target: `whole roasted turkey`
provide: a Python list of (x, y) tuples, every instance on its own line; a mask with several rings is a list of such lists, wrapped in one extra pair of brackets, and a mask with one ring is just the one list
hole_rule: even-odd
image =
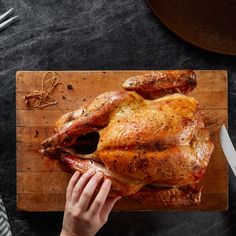
[(124, 90), (107, 92), (98, 96), (88, 105), (62, 116), (56, 123), (55, 134), (42, 143), (41, 153), (58, 158), (64, 166), (73, 171), (77, 170), (83, 173), (90, 168), (94, 167), (104, 173), (105, 178), (111, 178), (113, 183), (111, 195), (131, 195), (150, 186), (162, 189), (174, 192), (178, 195), (200, 180), (204, 174), (214, 147), (210, 139), (208, 130), (204, 126), (201, 116), (198, 102), (192, 97), (186, 95), (196, 87), (197, 83), (195, 72), (188, 70), (172, 71), (154, 72), (132, 77), (126, 80), (123, 85)]

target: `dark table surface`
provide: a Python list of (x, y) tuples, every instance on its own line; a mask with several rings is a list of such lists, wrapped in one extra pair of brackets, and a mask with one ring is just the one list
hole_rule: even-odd
[[(220, 55), (202, 50), (191, 45), (180, 39), (163, 26), (146, 5), (145, 0), (66, 0), (62, 1), (56, 0), (0, 0), (0, 14), (13, 7), (17, 10), (16, 14), (20, 16), (20, 20), (10, 27), (0, 33), (0, 191), (4, 200), (14, 235), (58, 235), (61, 227), (63, 213), (24, 213), (16, 211), (16, 192), (15, 115), (15, 74), (17, 70), (83, 70), (106, 69), (182, 69), (186, 68), (201, 69), (226, 69), (229, 74), (229, 133), (236, 147), (236, 57)], [(225, 212), (144, 212), (112, 213), (107, 224), (102, 229), (98, 235), (210, 235), (236, 235), (236, 180), (230, 169), (229, 176), (229, 210)]]

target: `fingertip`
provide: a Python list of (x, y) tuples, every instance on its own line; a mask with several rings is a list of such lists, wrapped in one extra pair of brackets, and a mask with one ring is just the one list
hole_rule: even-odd
[(72, 177), (74, 179), (78, 179), (80, 176), (80, 172), (79, 171), (75, 171)]
[(78, 181), (76, 180), (79, 179), (80, 175), (80, 172), (76, 171), (75, 171), (72, 176), (70, 180), (70, 182)]
[(104, 184), (108, 186), (111, 186), (112, 185), (112, 181), (111, 180), (107, 178), (106, 180), (105, 178)]
[(92, 168), (89, 169), (85, 172), (89, 172), (91, 174), (95, 174), (96, 170), (93, 166)]
[(108, 195), (112, 187), (112, 181), (110, 179), (106, 178), (103, 183), (101, 187), (102, 188), (106, 189), (107, 194), (106, 192), (107, 196)]
[(97, 173), (96, 171), (96, 176), (99, 178), (103, 178), (104, 176), (102, 172), (98, 171)]

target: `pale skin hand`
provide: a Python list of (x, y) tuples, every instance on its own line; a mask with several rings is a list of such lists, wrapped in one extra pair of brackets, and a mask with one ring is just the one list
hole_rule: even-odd
[[(75, 172), (70, 181), (67, 188), (65, 209), (63, 221), (63, 225), (62, 230), (60, 236), (94, 236), (103, 225), (107, 222), (109, 214), (112, 209), (114, 205), (121, 197), (107, 198), (111, 187), (111, 180), (107, 179), (103, 182), (101, 187), (95, 197), (94, 196), (96, 188), (103, 179), (103, 175), (100, 171), (96, 173), (94, 169), (90, 169), (81, 176), (79, 172)], [(92, 197), (95, 199), (92, 201)]]

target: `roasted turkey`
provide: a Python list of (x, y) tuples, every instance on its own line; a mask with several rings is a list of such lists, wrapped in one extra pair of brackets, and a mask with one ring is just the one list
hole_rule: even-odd
[(57, 158), (70, 170), (84, 172), (92, 167), (104, 173), (105, 178), (111, 178), (113, 183), (111, 195), (129, 195), (134, 194), (148, 186), (167, 189), (180, 189), (196, 184), (203, 176), (214, 147), (210, 139), (208, 130), (204, 126), (200, 112), (199, 103), (192, 97), (186, 95), (198, 85), (194, 71), (186, 70), (179, 71), (172, 71), (154, 72), (132, 77), (126, 80), (123, 85), (124, 90), (107, 92), (98, 96), (89, 104), (77, 110), (63, 115), (56, 123), (55, 134), (43, 142), (41, 148), (41, 153)]

